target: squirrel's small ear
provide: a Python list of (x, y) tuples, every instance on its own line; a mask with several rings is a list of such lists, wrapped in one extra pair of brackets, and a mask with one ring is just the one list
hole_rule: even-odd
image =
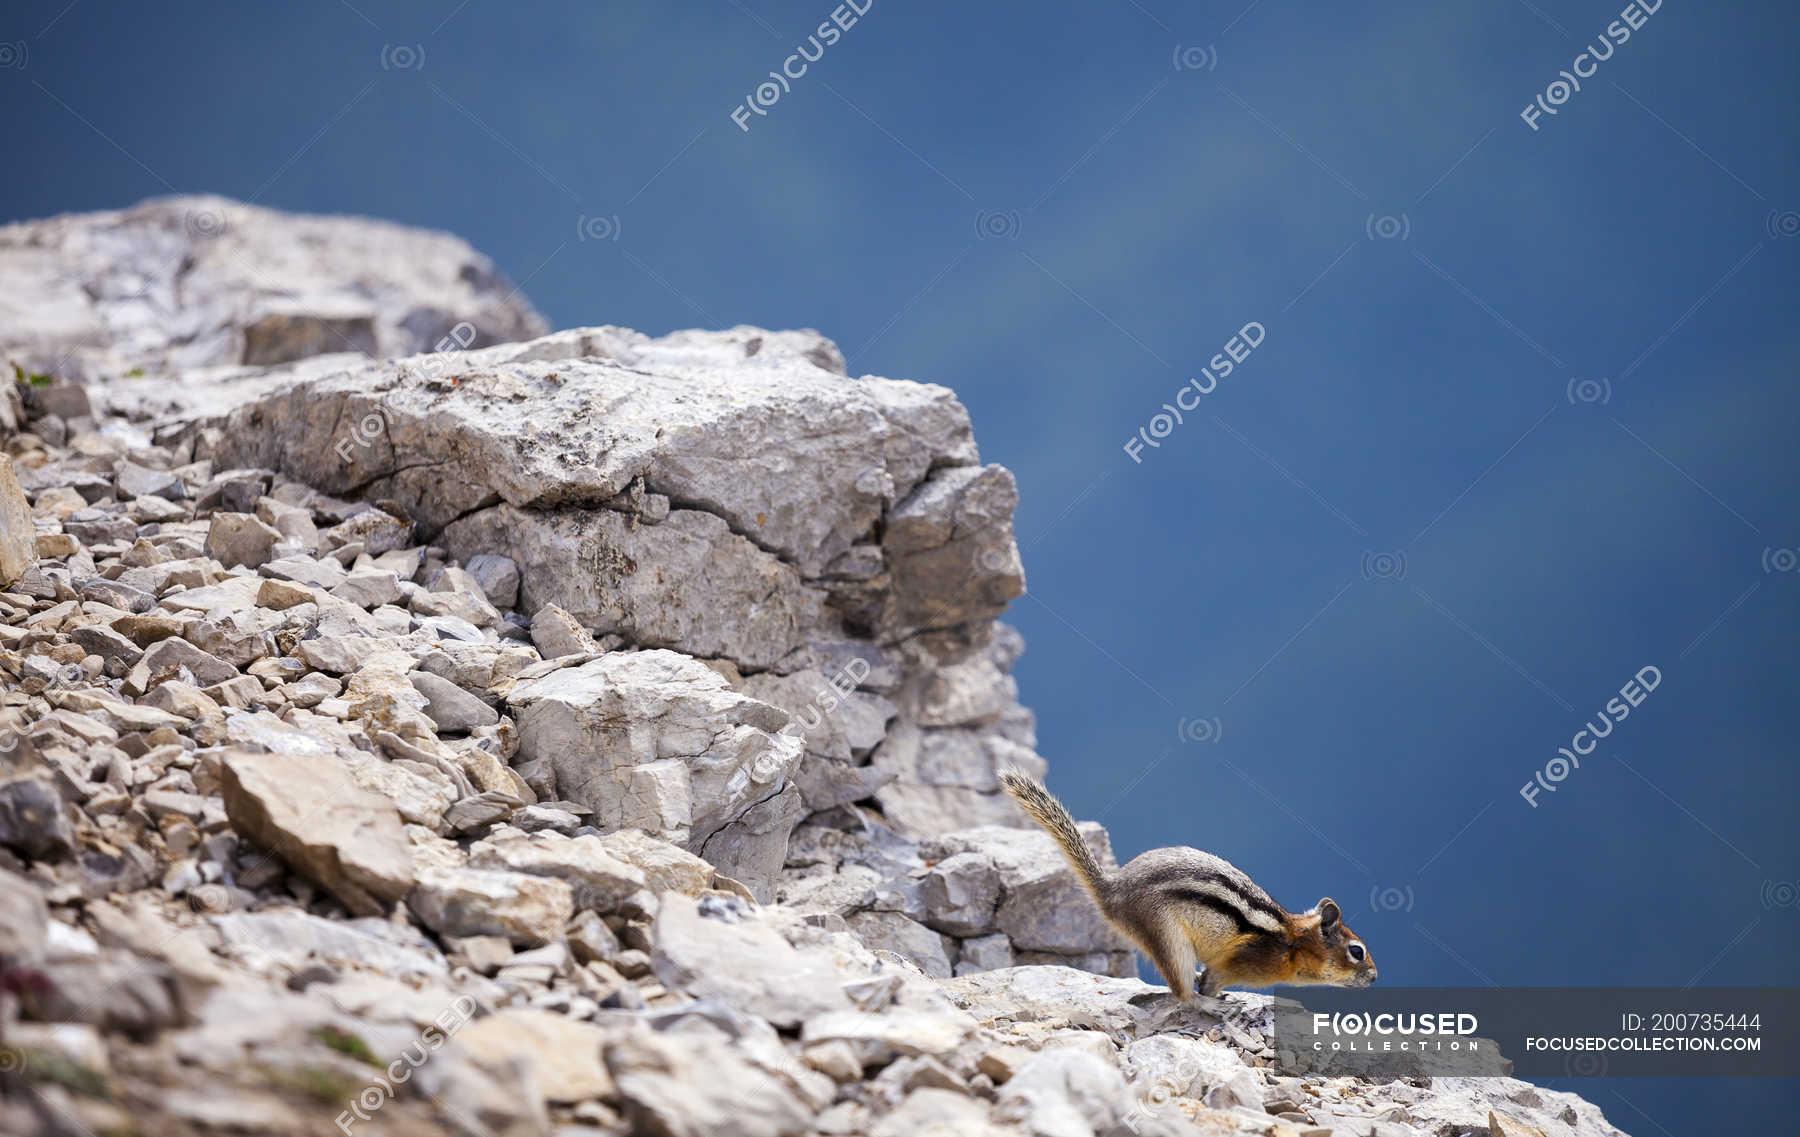
[(1339, 924), (1341, 918), (1341, 911), (1338, 905), (1330, 898), (1322, 898), (1317, 907), (1320, 918), (1320, 929), (1327, 931)]

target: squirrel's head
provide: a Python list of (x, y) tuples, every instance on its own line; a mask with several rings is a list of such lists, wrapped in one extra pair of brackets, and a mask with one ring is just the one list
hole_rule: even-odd
[(1304, 932), (1308, 947), (1302, 967), (1307, 972), (1306, 981), (1318, 984), (1353, 987), (1366, 987), (1376, 979), (1378, 974), (1371, 955), (1360, 939), (1343, 923), (1339, 906), (1329, 898), (1323, 898), (1313, 910), (1300, 916), (1305, 925)]

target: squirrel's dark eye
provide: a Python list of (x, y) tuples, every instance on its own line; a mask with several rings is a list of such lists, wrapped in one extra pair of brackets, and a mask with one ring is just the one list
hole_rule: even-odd
[(1363, 961), (1366, 955), (1366, 951), (1362, 945), (1358, 943), (1351, 943), (1347, 948), (1347, 952), (1352, 962), (1359, 963)]

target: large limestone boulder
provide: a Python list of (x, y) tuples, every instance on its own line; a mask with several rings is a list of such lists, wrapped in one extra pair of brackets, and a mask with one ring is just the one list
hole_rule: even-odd
[[(1024, 588), (1009, 521), (1017, 493), (1006, 470), (980, 466), (966, 412), (948, 389), (909, 381), (845, 378), (835, 348), (812, 332), (687, 332), (655, 340), (627, 330), (603, 327), (565, 332), (530, 342), (296, 376), (281, 391), (256, 393), (210, 423), (196, 452), (223, 465), (266, 466), (336, 494), (356, 490), (397, 503), (460, 557), (502, 553), (520, 564), (523, 607), (556, 603), (600, 630), (617, 630), (638, 642), (708, 655), (729, 646), (740, 663), (759, 668), (815, 631), (824, 600), (857, 630), (890, 638), (990, 619)], [(778, 625), (759, 628), (756, 644), (717, 630), (721, 603)], [(658, 623), (646, 603), (653, 594), (678, 617)], [(714, 567), (704, 578), (685, 571), (701, 563)], [(702, 630), (685, 636), (684, 615)], [(788, 638), (764, 644), (785, 624)]]
[(120, 386), (128, 406), (171, 408), (204, 406), (161, 372), (225, 365), (263, 366), (332, 353), (390, 357), (435, 349), (446, 340), (461, 348), (541, 335), (544, 322), (483, 257), (455, 236), (370, 219), (289, 214), (211, 196), (157, 198), (125, 210), (65, 215), (0, 227), (0, 353), (30, 370), (94, 382), (147, 373)]

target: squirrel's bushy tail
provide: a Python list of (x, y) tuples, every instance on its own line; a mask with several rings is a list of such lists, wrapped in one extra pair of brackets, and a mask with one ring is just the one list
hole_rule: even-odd
[(1053, 837), (1064, 856), (1091, 895), (1104, 908), (1104, 892), (1108, 879), (1107, 873), (1084, 842), (1070, 813), (1043, 785), (1016, 767), (1008, 767), (999, 772), (1001, 785), (1028, 816)]

